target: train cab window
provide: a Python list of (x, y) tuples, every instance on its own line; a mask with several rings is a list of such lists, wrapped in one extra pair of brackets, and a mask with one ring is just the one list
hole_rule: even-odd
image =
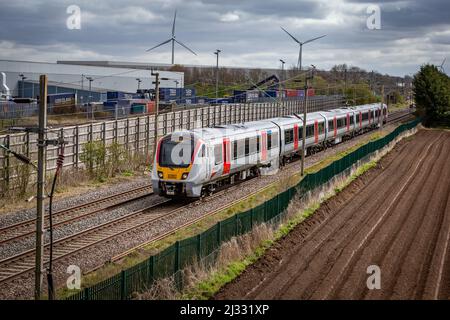
[(215, 165), (221, 164), (223, 162), (222, 157), (222, 147), (224, 147), (220, 144), (218, 144), (214, 146), (214, 153), (215, 161)]
[(328, 126), (330, 131), (333, 130), (334, 130), (334, 120), (329, 120), (328, 122)]
[(324, 133), (324, 122), (319, 122), (318, 125), (318, 133), (319, 135)]
[(250, 138), (245, 138), (245, 156), (248, 156), (250, 153)]
[(293, 143), (294, 137), (294, 133), (293, 129), (287, 129), (287, 131), (286, 129), (284, 133), (285, 135), (285, 144), (289, 144)]
[(306, 130), (306, 138), (309, 138), (314, 136), (314, 125), (307, 125)]
[(201, 157), (202, 158), (206, 156), (206, 147), (203, 143), (200, 150), (200, 151), (198, 155), (198, 157)]

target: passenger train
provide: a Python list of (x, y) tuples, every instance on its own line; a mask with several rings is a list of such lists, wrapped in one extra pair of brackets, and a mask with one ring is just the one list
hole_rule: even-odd
[[(250, 122), (189, 130), (176, 131), (161, 138), (158, 142), (151, 177), (154, 192), (165, 197), (179, 198), (184, 197), (192, 198), (201, 197), (211, 193), (217, 188), (252, 176), (274, 174), (283, 165), (302, 152), (303, 115), (296, 114), (292, 115)], [(386, 122), (388, 114), (386, 105), (378, 103), (311, 113), (308, 113), (306, 123), (306, 137), (305, 154), (311, 154), (368, 130), (379, 127), (381, 122)]]

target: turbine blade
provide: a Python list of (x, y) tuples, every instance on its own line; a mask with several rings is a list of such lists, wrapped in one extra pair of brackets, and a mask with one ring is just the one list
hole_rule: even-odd
[(171, 41), (173, 40), (171, 39), (169, 39), (165, 41), (145, 51), (147, 51), (147, 52), (152, 50), (156, 48), (166, 44), (170, 42)]
[(175, 29), (176, 17), (177, 11), (175, 10), (173, 23), (172, 32), (172, 37), (174, 37), (175, 33)]
[(280, 25), (280, 28), (290, 36), (293, 40), (299, 44), (300, 44), (302, 43), (298, 40), (286, 30), (282, 27)]
[(195, 55), (197, 55), (195, 52), (179, 41), (175, 39), (173, 40), (178, 43), (178, 44), (182, 46), (189, 51)]
[(315, 38), (311, 39), (310, 39), (302, 43), (304, 44), (317, 40), (326, 36), (327, 35), (323, 35)]
[(442, 68), (445, 63), (446, 59), (447, 58), (444, 58), (443, 62), (442, 62), (441, 66)]

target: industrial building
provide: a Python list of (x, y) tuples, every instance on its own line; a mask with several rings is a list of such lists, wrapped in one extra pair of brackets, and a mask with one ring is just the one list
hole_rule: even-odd
[[(94, 66), (84, 65), (75, 65), (52, 63), (6, 60), (0, 60), (0, 73), (4, 73), (5, 79), (0, 80), (6, 84), (1, 86), (0, 90), (2, 94), (8, 94), (13, 97), (17, 97), (36, 98), (39, 94), (39, 76), (45, 73), (48, 77), (48, 94), (61, 93), (76, 93), (77, 99), (77, 103), (106, 100), (106, 91), (118, 91), (128, 93), (135, 93), (138, 89), (154, 89), (155, 85), (153, 83), (155, 78), (151, 76), (150, 65), (147, 70), (141, 69)], [(184, 88), (184, 74), (181, 72), (159, 71), (161, 79), (160, 86), (166, 88)], [(9, 89), (9, 93), (5, 91)]]

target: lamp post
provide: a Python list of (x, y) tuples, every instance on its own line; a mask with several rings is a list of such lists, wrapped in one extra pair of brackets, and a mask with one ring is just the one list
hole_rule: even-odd
[(217, 49), (214, 53), (216, 56), (216, 104), (218, 100), (218, 92), (219, 74), (219, 55), (221, 51), (222, 50)]
[[(88, 106), (92, 107), (91, 108), (91, 112), (92, 120), (94, 119), (94, 115), (92, 103), (92, 96), (91, 85), (94, 80), (92, 77), (86, 77), (86, 78), (89, 82), (89, 89)], [(87, 113), (87, 118), (88, 116), (88, 111)]]
[(284, 76), (284, 69), (285, 61), (281, 59), (278, 60), (281, 62), (281, 76), (280, 78), (282, 78), (279, 80), (283, 81), (285, 77)]
[(142, 81), (140, 78), (136, 78), (136, 80), (138, 83), (138, 92), (140, 89), (140, 85)]
[(21, 97), (24, 98), (25, 98), (24, 82), (25, 79), (27, 79), (26, 75), (25, 77), (24, 74), (20, 74), (19, 77), (21, 78), (22, 88), (22, 92)]

